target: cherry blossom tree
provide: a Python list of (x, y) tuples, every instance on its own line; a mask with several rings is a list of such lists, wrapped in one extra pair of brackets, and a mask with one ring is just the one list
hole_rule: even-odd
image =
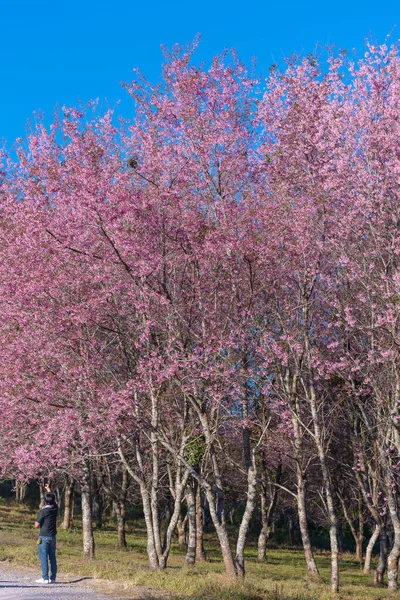
[[(366, 510), (380, 535), (381, 556), (375, 580), (381, 584), (386, 566), (387, 531), (394, 533), (387, 563), (390, 591), (397, 589), (400, 538), (399, 487), (400, 411), (398, 250), (399, 244), (399, 57), (397, 47), (372, 47), (355, 65), (339, 54), (321, 66), (314, 57), (290, 61), (283, 72), (273, 68), (266, 82), (256, 80), (231, 52), (215, 58), (209, 68), (192, 65), (193, 46), (166, 51), (162, 82), (154, 87), (139, 74), (125, 86), (135, 105), (133, 121), (114, 124), (112, 110), (100, 116), (95, 103), (83, 108), (67, 107), (49, 129), (40, 124), (16, 146), (16, 161), (1, 154), (0, 202), (1, 324), (0, 390), (1, 472), (22, 480), (62, 472), (82, 491), (84, 555), (94, 559), (92, 514), (93, 480), (117, 504), (120, 546), (125, 544), (124, 522), (128, 483), (140, 492), (146, 526), (150, 567), (165, 569), (185, 498), (189, 531), (188, 564), (201, 556), (200, 502), (204, 498), (219, 541), (225, 569), (229, 577), (245, 576), (245, 541), (261, 493), (260, 559), (264, 557), (270, 519), (266, 512), (268, 487), (271, 512), (284, 494), (295, 496), (308, 572), (318, 575), (308, 527), (307, 498), (323, 488), (319, 497), (329, 529), (331, 552), (331, 591), (339, 590), (338, 508), (353, 528), (360, 556), (361, 524), (358, 533), (335, 467), (339, 460), (348, 474), (360, 521)], [(234, 553), (227, 523), (227, 502), (231, 485), (242, 502)], [(173, 507), (163, 521), (162, 506)], [(267, 483), (268, 468), (278, 469)]]

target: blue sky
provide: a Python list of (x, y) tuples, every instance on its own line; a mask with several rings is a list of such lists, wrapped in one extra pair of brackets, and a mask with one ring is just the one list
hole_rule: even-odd
[(58, 0), (0, 0), (0, 45), (1, 49), (0, 72), (1, 89), (0, 100), (0, 136), (10, 144), (17, 137), (24, 136), (26, 123), (34, 111), (44, 111), (48, 123), (56, 104), (74, 104), (79, 97), (85, 102), (95, 97), (113, 104), (121, 98), (119, 111), (126, 117), (132, 116), (132, 106), (128, 95), (120, 86), (121, 80), (128, 81), (132, 78), (132, 67), (139, 67), (150, 80), (156, 81), (160, 74), (161, 60), (160, 44), (171, 46), (175, 41), (184, 44), (192, 40), (198, 32), (202, 35), (201, 45), (196, 54), (196, 61), (208, 61), (226, 47), (236, 47), (242, 60), (248, 63), (257, 56), (259, 72), (266, 72), (272, 63), (280, 63), (284, 57), (296, 52), (307, 54), (315, 49), (316, 44), (333, 44), (361, 55), (364, 50), (364, 38), (369, 37), (382, 43), (390, 32), (393, 40), (400, 38), (400, 2), (395, 0), (375, 1), (369, 0), (287, 1), (283, 3), (258, 0), (246, 1), (241, 0), (165, 1), (154, 0), (148, 3), (123, 0), (94, 1), (88, 0), (62, 2)]

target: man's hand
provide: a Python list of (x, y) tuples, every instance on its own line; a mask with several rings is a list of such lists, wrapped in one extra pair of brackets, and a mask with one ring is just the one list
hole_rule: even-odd
[(50, 486), (49, 484), (45, 484), (44, 487), (45, 491), (49, 493), (51, 492)]
[(35, 528), (36, 528), (40, 527), (40, 523), (36, 521), (34, 523)]

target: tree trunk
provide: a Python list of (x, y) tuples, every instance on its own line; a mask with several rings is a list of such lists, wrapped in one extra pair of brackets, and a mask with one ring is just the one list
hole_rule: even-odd
[(228, 533), (225, 520), (224, 518), (219, 519), (217, 512), (217, 508), (214, 495), (209, 485), (204, 482), (203, 485), (209, 507), (211, 518), (217, 534), (220, 546), (227, 577), (232, 579), (236, 578), (236, 570), (231, 548), (230, 546)]
[(158, 492), (159, 488), (159, 462), (158, 441), (156, 432), (158, 425), (158, 399), (155, 394), (151, 391), (151, 425), (152, 427), (150, 435), (152, 462), (152, 471), (150, 495), (150, 502), (154, 543), (158, 559), (158, 568), (163, 568), (160, 562), (163, 553), (162, 551), (160, 525), (159, 512)]
[(267, 560), (266, 555), (266, 549), (267, 545), (271, 532), (271, 526), (265, 525), (263, 523), (261, 531), (258, 538), (257, 557), (257, 561), (262, 562)]
[(388, 590), (391, 592), (396, 592), (397, 590), (399, 571), (400, 547), (400, 542), (395, 540), (395, 541), (388, 557)]
[(126, 528), (125, 530), (126, 522), (126, 502), (123, 498), (117, 501), (114, 501), (115, 507), (115, 512), (117, 520), (117, 547), (120, 549), (126, 549), (127, 545), (126, 538)]
[[(306, 498), (306, 483), (302, 465), (302, 440), (298, 415), (300, 412), (299, 404), (297, 398), (290, 404), (292, 415), (292, 422), (294, 430), (294, 448), (296, 467), (297, 492), (296, 496), (300, 530), (303, 548), (308, 572), (313, 578), (319, 578), (319, 573), (312, 549), (309, 533), (307, 517)], [(294, 389), (296, 384), (293, 384)], [(289, 393), (289, 383), (288, 386)]]
[[(235, 563), (237, 575), (242, 578), (245, 574), (244, 551), (249, 524), (255, 508), (256, 502), (257, 480), (257, 469), (255, 457), (255, 452), (251, 450), (250, 431), (246, 422), (248, 418), (249, 409), (247, 378), (244, 385), (244, 398), (242, 406), (242, 414), (243, 420), (242, 437), (243, 459), (247, 474), (247, 497), (245, 509), (239, 529), (236, 547)], [(245, 354), (244, 359), (245, 369), (247, 369), (247, 355)]]
[(392, 472), (387, 464), (385, 481), (386, 485), (386, 492), (389, 511), (393, 527), (394, 539), (392, 548), (388, 557), (387, 570), (388, 568), (388, 591), (392, 593), (396, 592), (398, 587), (398, 576), (400, 553), (400, 521), (397, 509), (397, 505), (392, 486), (393, 485)]
[(201, 422), (206, 440), (215, 481), (215, 489), (217, 500), (215, 500), (215, 494), (209, 483), (208, 483), (201, 477), (201, 484), (207, 499), (211, 518), (217, 534), (220, 545), (222, 555), (225, 569), (228, 578), (233, 579), (237, 576), (235, 564), (231, 550), (225, 515), (225, 499), (221, 474), (215, 453), (207, 417), (203, 412), (198, 411), (198, 415)]
[(307, 518), (305, 483), (301, 467), (298, 464), (297, 469), (297, 503), (299, 522), (301, 537), (308, 573), (315, 577), (319, 577), (319, 572), (312, 549), (309, 533)]
[(62, 494), (61, 496), (60, 488), (57, 486), (54, 490), (55, 497), (58, 508), (59, 514), (61, 514), (63, 507), (62, 508), (63, 501)]
[[(121, 443), (119, 441), (118, 448), (118, 452), (124, 467), (129, 474), (139, 485), (142, 501), (143, 510), (147, 533), (147, 552), (151, 569), (156, 571), (159, 567), (159, 561), (155, 543), (155, 534), (153, 526), (152, 511), (150, 495), (144, 479), (137, 474), (134, 469), (131, 468), (124, 454)], [(135, 448), (136, 460), (140, 468), (142, 464), (142, 458), (138, 444), (136, 443)], [(115, 503), (113, 505), (115, 508)]]
[(384, 575), (386, 568), (387, 564), (388, 544), (386, 526), (382, 524), (380, 528), (379, 534), (380, 548), (379, 561), (377, 567), (375, 571), (374, 582), (377, 585), (382, 585), (384, 582)]
[(235, 561), (237, 573), (240, 577), (244, 577), (245, 573), (244, 555), (244, 551), (247, 533), (250, 521), (253, 514), (256, 502), (257, 476), (257, 472), (255, 468), (255, 460), (252, 465), (248, 470), (247, 477), (248, 484), (247, 487), (247, 499), (245, 509), (240, 526), (237, 540)]
[[(180, 512), (182, 499), (183, 495), (191, 469), (186, 468), (181, 476), (182, 469), (180, 463), (177, 459), (174, 495), (174, 509), (164, 536), (164, 542), (162, 547), (159, 536), (160, 532), (158, 498), (157, 500), (158, 478), (158, 469), (159, 465), (157, 453), (155, 451), (158, 445), (152, 444), (152, 458), (153, 470), (151, 482), (151, 490), (149, 491), (144, 480), (131, 468), (124, 455), (121, 444), (118, 451), (124, 466), (133, 479), (139, 483), (147, 532), (147, 550), (151, 569), (164, 569), (166, 568), (171, 546), (172, 537), (176, 527)], [(139, 447), (136, 445), (136, 454), (138, 465), (142, 465), (142, 459)], [(184, 449), (184, 441), (183, 439), (181, 449), (182, 453)], [(157, 441), (154, 437), (153, 442)], [(174, 455), (176, 458), (176, 451)]]
[[(361, 473), (356, 470), (355, 473), (358, 485), (364, 499), (364, 503), (367, 507), (375, 523), (375, 530), (368, 544), (366, 560), (364, 568), (364, 572), (369, 571), (373, 547), (378, 537), (380, 541), (380, 551), (379, 562), (374, 575), (374, 584), (383, 584), (383, 576), (386, 568), (387, 552), (387, 539), (386, 526), (382, 519), (382, 518), (377, 509), (377, 498), (375, 492), (372, 497), (366, 485), (366, 476), (363, 477)], [(374, 481), (373, 489), (377, 490), (377, 481)]]
[(75, 503), (75, 489), (72, 494), (71, 505), (71, 511), (70, 524), (71, 528), (74, 527), (74, 521)]
[[(257, 560), (261, 562), (266, 560), (266, 546), (271, 533), (272, 524), (278, 496), (279, 488), (273, 485), (273, 488), (268, 508), (267, 506), (267, 483), (265, 475), (266, 471), (265, 465), (262, 460), (261, 489), (260, 495), (261, 511), (261, 521), (262, 525), (258, 540), (258, 545)], [(282, 465), (280, 462), (277, 467), (276, 478), (276, 483), (279, 484), (281, 479)]]
[(344, 550), (343, 537), (343, 525), (341, 521), (339, 519), (338, 524), (338, 545), (339, 551), (341, 554)]
[(125, 466), (126, 465), (122, 465), (122, 476), (121, 491), (117, 503), (117, 541), (118, 547), (124, 549), (127, 547), (126, 536), (126, 508), (127, 496), (129, 484), (129, 477), (128, 472)]
[(356, 544), (356, 557), (358, 561), (359, 559), (360, 565), (360, 569), (362, 565), (363, 555), (363, 551), (364, 529), (364, 510), (363, 501), (361, 493), (359, 493), (358, 502), (358, 534)]
[[(164, 540), (162, 550), (162, 554), (159, 558), (159, 564), (161, 569), (166, 568), (168, 559), (170, 552), (173, 533), (176, 527), (181, 508), (181, 504), (183, 497), (184, 491), (186, 487), (188, 478), (190, 473), (189, 469), (185, 469), (183, 475), (181, 475), (182, 468), (179, 462), (177, 462), (176, 467), (175, 481), (174, 498), (174, 509), (164, 536)], [(184, 447), (180, 448), (183, 452)]]
[(294, 545), (293, 532), (293, 517), (291, 512), (289, 508), (289, 511), (285, 511), (288, 516), (288, 535), (290, 547)]
[(143, 509), (145, 521), (147, 532), (147, 552), (151, 569), (156, 570), (159, 568), (159, 563), (154, 538), (154, 532), (152, 522), (152, 515), (150, 499), (148, 491), (144, 482), (140, 483), (140, 488), (142, 499)]
[(388, 571), (388, 590), (391, 592), (396, 592), (398, 587), (398, 576), (400, 553), (400, 543), (399, 538), (400, 532), (395, 533), (395, 540), (391, 551), (388, 557), (387, 565)]
[(72, 524), (73, 513), (74, 493), (74, 489), (75, 483), (73, 479), (67, 476), (65, 485), (64, 498), (64, 508), (63, 521), (61, 526), (63, 530), (67, 530), (71, 528)]
[(371, 536), (366, 549), (365, 559), (363, 571), (364, 574), (369, 575), (371, 571), (371, 561), (373, 549), (377, 540), (379, 536), (379, 526), (375, 524), (375, 528)]
[(85, 559), (94, 560), (95, 556), (95, 547), (93, 531), (92, 514), (91, 512), (92, 508), (92, 498), (91, 481), (90, 466), (87, 460), (85, 460), (82, 486), (81, 490), (82, 512), (83, 547), (83, 554)]
[(358, 538), (354, 541), (356, 542), (355, 555), (356, 560), (362, 564), (363, 556), (362, 546), (363, 542), (363, 538), (357, 537)]
[(42, 484), (39, 484), (40, 500), (39, 504), (39, 508), (42, 509), (45, 505), (45, 492), (44, 488)]
[(16, 498), (16, 502), (19, 503), (23, 502), (24, 499), (26, 494), (26, 490), (27, 486), (26, 483), (16, 480), (15, 485)]
[(204, 562), (206, 559), (204, 548), (203, 539), (203, 512), (201, 492), (201, 488), (198, 482), (196, 482), (196, 514), (195, 512), (196, 520), (196, 556), (195, 558), (196, 562)]
[(178, 518), (177, 524), (178, 544), (181, 549), (185, 548), (186, 546), (186, 530), (187, 518), (182, 518), (182, 517), (181, 513)]
[(196, 560), (196, 502), (195, 493), (193, 485), (189, 485), (187, 489), (186, 498), (187, 505), (188, 527), (188, 541), (186, 557), (186, 563), (189, 565), (194, 565)]
[(329, 532), (331, 552), (331, 593), (338, 593), (339, 589), (339, 565), (338, 561), (339, 555), (338, 544), (337, 529), (336, 516), (334, 508), (333, 499), (330, 487), (329, 478), (327, 477), (325, 484), (325, 491), (327, 502), (330, 524)]
[(102, 529), (103, 524), (104, 501), (98, 484), (95, 480), (95, 487), (93, 496), (93, 500), (94, 516), (96, 525), (96, 529)]
[(316, 395), (312, 380), (311, 366), (309, 366), (310, 371), (309, 394), (309, 400), (313, 422), (315, 443), (316, 443), (323, 479), (326, 502), (330, 525), (329, 530), (331, 557), (331, 593), (338, 593), (339, 589), (339, 569), (338, 558), (339, 554), (338, 545), (337, 522), (330, 480), (326, 460), (325, 450), (322, 437), (319, 417), (317, 407)]
[[(236, 570), (230, 545), (226, 522), (223, 485), (218, 463), (215, 455), (207, 417), (197, 406), (196, 410), (201, 423), (205, 437), (214, 478), (214, 485), (212, 486), (183, 458), (182, 451), (179, 456), (180, 461), (187, 469), (187, 476), (190, 474), (198, 480), (204, 490), (208, 504), (211, 518), (217, 534), (227, 576), (232, 579), (236, 577)], [(176, 456), (176, 451), (165, 439), (161, 442), (173, 456)]]
[(342, 493), (336, 492), (341, 504), (344, 516), (348, 524), (353, 537), (355, 542), (355, 555), (360, 564), (360, 569), (362, 562), (362, 545), (364, 537), (363, 536), (363, 506), (362, 497), (363, 496), (359, 495), (358, 504), (358, 528), (355, 527), (352, 520), (347, 508), (346, 499), (340, 494)]

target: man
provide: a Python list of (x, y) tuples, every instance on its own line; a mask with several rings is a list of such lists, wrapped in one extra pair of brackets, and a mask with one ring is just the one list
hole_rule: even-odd
[[(55, 501), (55, 495), (51, 491), (49, 485), (45, 485), (45, 505), (40, 511), (34, 524), (36, 528), (40, 528), (40, 534), (38, 540), (38, 552), (41, 564), (42, 572), (42, 578), (37, 580), (36, 583), (46, 584), (55, 583), (57, 571), (56, 550), (56, 522), (58, 511), (58, 507)], [(50, 562), (50, 580), (49, 577), (49, 560)]]

